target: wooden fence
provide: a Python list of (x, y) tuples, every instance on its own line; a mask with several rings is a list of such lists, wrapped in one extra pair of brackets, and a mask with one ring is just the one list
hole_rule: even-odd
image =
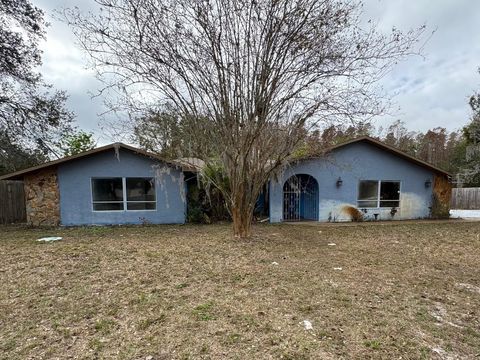
[(452, 188), (451, 209), (462, 209), (469, 210), (480, 209), (480, 188)]
[(0, 181), (0, 224), (5, 224), (19, 222), (26, 222), (26, 211), (24, 190), (23, 181)]

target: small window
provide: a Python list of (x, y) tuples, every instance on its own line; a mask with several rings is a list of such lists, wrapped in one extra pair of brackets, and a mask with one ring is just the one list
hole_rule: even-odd
[(400, 181), (388, 181), (366, 180), (359, 181), (359, 188), (357, 205), (361, 208), (374, 208), (381, 207), (385, 208), (392, 207), (399, 207), (400, 201)]
[(123, 195), (123, 187), (122, 178), (96, 178), (92, 180), (92, 189), (93, 211), (107, 211), (124, 210)]
[(155, 182), (153, 178), (126, 178), (126, 190), (127, 210), (156, 210), (156, 203)]

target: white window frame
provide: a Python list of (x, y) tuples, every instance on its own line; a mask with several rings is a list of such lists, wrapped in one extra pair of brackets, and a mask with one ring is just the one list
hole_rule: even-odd
[[(400, 206), (401, 201), (402, 183), (400, 180), (381, 180), (361, 179), (363, 180), (359, 180), (357, 190), (357, 207), (361, 209), (363, 208), (368, 209), (382, 209), (399, 208)], [(399, 205), (395, 206), (389, 206), (385, 207), (380, 205), (382, 200), (381, 200), (381, 183), (384, 182), (395, 182), (399, 184), (399, 200), (383, 200), (384, 201), (397, 201)], [(360, 183), (363, 181), (377, 182), (377, 199), (375, 200), (365, 200), (359, 199), (359, 195)], [(374, 207), (369, 207), (361, 206), (360, 207), (359, 202), (363, 202), (371, 201), (370, 202), (376, 201), (376, 206)]]
[[(123, 177), (119, 176), (103, 177), (97, 176), (90, 178), (90, 183), (91, 205), (91, 211), (97, 213), (101, 213), (116, 212), (114, 213), (123, 212), (146, 212), (157, 211), (157, 198), (155, 177), (144, 177), (140, 176), (134, 177)], [(94, 201), (93, 196), (93, 180), (98, 179), (114, 179), (117, 178), (122, 178), (122, 189), (123, 201)], [(155, 201), (127, 201), (126, 178), (132, 178), (153, 179), (155, 186)], [(94, 203), (123, 203), (123, 209), (119, 210), (94, 210)], [(155, 203), (155, 209), (150, 209), (128, 210), (128, 203)]]

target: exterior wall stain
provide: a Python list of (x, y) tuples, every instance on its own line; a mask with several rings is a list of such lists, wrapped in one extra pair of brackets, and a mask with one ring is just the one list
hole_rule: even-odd
[[(431, 203), (431, 197), (429, 198), (422, 197), (417, 194), (413, 193), (401, 193), (400, 202), (399, 215), (399, 219), (412, 219), (428, 217), (430, 215), (429, 210)], [(426, 209), (428, 209), (428, 213), (426, 213)]]

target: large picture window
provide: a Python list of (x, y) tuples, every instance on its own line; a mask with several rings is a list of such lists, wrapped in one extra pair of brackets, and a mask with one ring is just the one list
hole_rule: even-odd
[(358, 207), (363, 208), (399, 207), (400, 199), (400, 181), (388, 181), (366, 180), (361, 180), (359, 184), (358, 198), (357, 203)]
[(92, 186), (92, 203), (94, 211), (113, 211), (136, 210), (156, 210), (156, 202), (155, 183), (154, 178), (122, 178), (92, 178), (91, 182)]

